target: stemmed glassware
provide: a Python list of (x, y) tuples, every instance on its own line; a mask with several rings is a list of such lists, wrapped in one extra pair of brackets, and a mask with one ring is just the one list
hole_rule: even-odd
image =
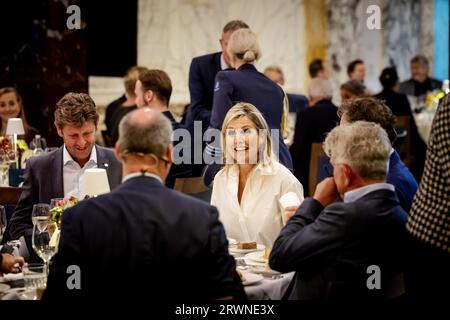
[(48, 274), (50, 259), (56, 254), (58, 247), (59, 239), (56, 238), (60, 235), (54, 232), (58, 229), (57, 228), (56, 222), (52, 221), (49, 216), (35, 216), (35, 222), (33, 226), (32, 239), (32, 245), (34, 250), (38, 255), (42, 259), (46, 265), (47, 272)]

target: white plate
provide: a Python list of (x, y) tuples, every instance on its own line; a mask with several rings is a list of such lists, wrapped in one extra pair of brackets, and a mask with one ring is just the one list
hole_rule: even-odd
[(244, 276), (245, 280), (243, 283), (244, 286), (246, 286), (254, 284), (262, 280), (263, 280), (263, 276), (258, 274), (250, 273), (243, 273), (243, 278)]
[(229, 246), (233, 246), (237, 245), (237, 240), (236, 240), (232, 238), (227, 238), (229, 245)]
[(10, 285), (2, 283), (0, 283), (0, 293), (2, 293), (10, 289)]
[(229, 251), (231, 254), (235, 253), (239, 254), (243, 254), (252, 252), (257, 251), (261, 251), (265, 249), (265, 246), (261, 244), (257, 244), (257, 248), (255, 249), (239, 249), (236, 247), (229, 247)]
[(264, 256), (264, 251), (259, 251), (255, 252), (252, 252), (245, 255), (245, 258), (252, 261), (260, 263), (267, 263), (268, 261), (268, 259), (265, 259)]

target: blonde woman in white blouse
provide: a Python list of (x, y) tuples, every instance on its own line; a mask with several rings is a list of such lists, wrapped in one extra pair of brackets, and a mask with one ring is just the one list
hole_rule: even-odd
[(241, 241), (253, 241), (271, 247), (287, 219), (279, 200), (284, 195), (289, 192), (294, 192), (301, 202), (303, 198), (303, 186), (289, 170), (278, 162), (273, 153), (271, 140), (266, 122), (263, 116), (256, 107), (248, 103), (238, 103), (230, 109), (226, 115), (222, 126), (221, 137), (222, 148), (224, 155), (224, 168), (217, 173), (214, 180), (211, 203), (218, 208), (220, 219), (224, 225), (228, 237)]

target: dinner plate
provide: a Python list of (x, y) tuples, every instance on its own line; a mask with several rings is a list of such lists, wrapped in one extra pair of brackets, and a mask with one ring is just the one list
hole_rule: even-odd
[(0, 293), (2, 293), (10, 289), (10, 285), (2, 283), (0, 283)]
[(237, 240), (236, 240), (232, 238), (227, 238), (229, 245), (229, 246), (233, 246), (237, 245)]
[(244, 254), (256, 251), (261, 251), (265, 249), (265, 246), (261, 244), (258, 244), (256, 249), (239, 249), (236, 247), (229, 247), (229, 251), (231, 254), (235, 253), (240, 254)]
[(245, 258), (252, 261), (262, 263), (267, 263), (268, 261), (268, 259), (264, 258), (264, 251), (258, 251), (256, 252), (252, 252), (245, 255)]
[(261, 281), (262, 279), (263, 281), (263, 276), (259, 274), (249, 273), (243, 273), (243, 277), (245, 278), (245, 281), (241, 283), (245, 286), (251, 285)]

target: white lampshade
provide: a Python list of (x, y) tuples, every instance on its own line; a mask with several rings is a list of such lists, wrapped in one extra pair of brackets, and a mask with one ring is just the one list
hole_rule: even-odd
[(106, 170), (101, 168), (92, 168), (90, 169), (86, 169), (84, 175), (84, 181), (82, 186), (83, 190), (82, 194), (91, 196), (95, 196), (107, 193), (110, 191), (110, 188), (107, 175)]
[(8, 121), (6, 130), (6, 134), (9, 135), (15, 135), (13, 134), (21, 135), (25, 134), (24, 128), (23, 126), (22, 119), (20, 118), (9, 118)]

